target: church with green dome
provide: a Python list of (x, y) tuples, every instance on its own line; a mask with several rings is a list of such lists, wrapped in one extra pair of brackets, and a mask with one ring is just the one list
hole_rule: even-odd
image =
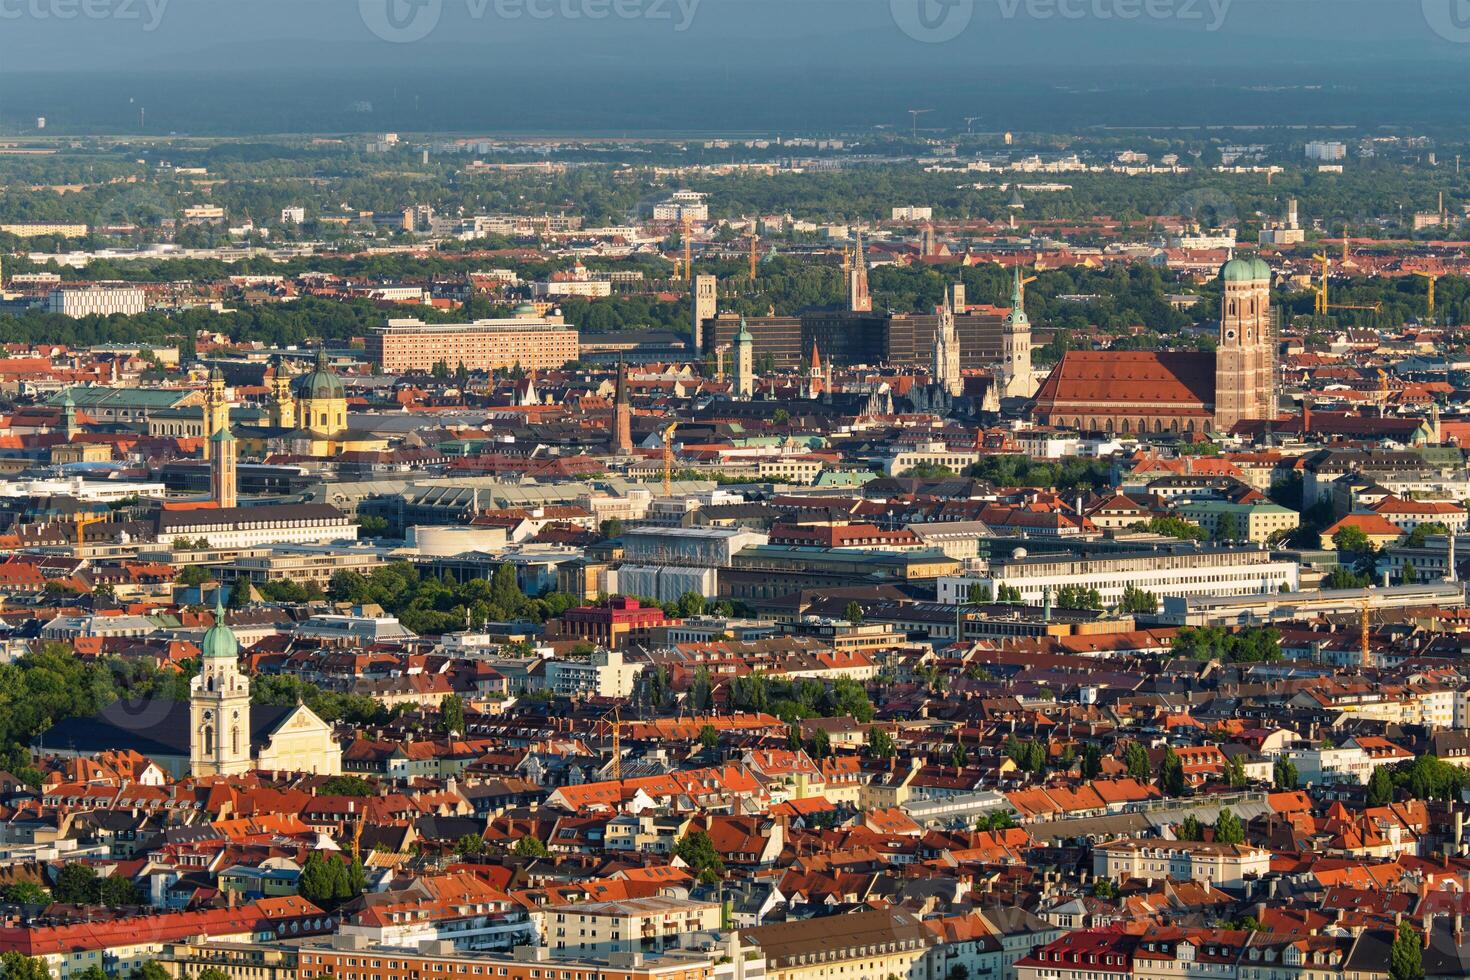
[(333, 775), (341, 774), (341, 749), (330, 726), (305, 705), (251, 705), (250, 680), (241, 667), (239, 639), (227, 623), (222, 588), (216, 594), (214, 620), (200, 641), (200, 671), (191, 681), (189, 702), (144, 699), (114, 701), (95, 717), (65, 719), (40, 736), (32, 748), (37, 753), (84, 758), (115, 750), (131, 749), (153, 761), (173, 778), (235, 776), (255, 770)]

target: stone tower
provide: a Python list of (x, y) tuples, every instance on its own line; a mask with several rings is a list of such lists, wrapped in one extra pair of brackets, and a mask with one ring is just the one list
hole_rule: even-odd
[(1031, 363), (1031, 330), (1028, 317), (1024, 308), (1024, 288), (1019, 267), (1015, 269), (1011, 310), (1004, 320), (1002, 335), (1002, 356), (998, 381), (1000, 397), (1030, 397), (1034, 392), (1033, 377)]
[(292, 388), (292, 375), (287, 360), (278, 357), (274, 362), (270, 386), (271, 399), (270, 410), (270, 420), (273, 427), (291, 429), (296, 427), (296, 408)]
[(933, 382), (953, 397), (963, 394), (963, 383), (959, 342), (949, 296), (946, 292), (945, 301), (939, 312), (932, 355), (931, 375)]
[(869, 292), (865, 253), (860, 232), (858, 233), (853, 266), (849, 274), (849, 310), (853, 312), (869, 312), (873, 309)]
[(211, 369), (205, 393), (202, 434), (204, 458), (210, 460), (213, 449), (212, 438), (229, 424), (229, 407), (224, 376), (217, 367)]
[(216, 591), (215, 623), (205, 634), (201, 646), (201, 669), (191, 683), (190, 707), (191, 721), (190, 738), (191, 776), (230, 775), (246, 772), (251, 768), (249, 680), (239, 669), (239, 644), (233, 632), (226, 624), (222, 589)]
[(626, 366), (620, 361), (618, 367), (615, 385), (615, 394), (612, 419), (611, 448), (617, 455), (627, 455), (632, 453), (631, 419), (632, 410), (629, 396)]
[(1227, 433), (1242, 420), (1274, 417), (1274, 356), (1270, 304), (1270, 269), (1260, 258), (1235, 258), (1225, 263), (1220, 272), (1224, 285), (1215, 368), (1214, 425), (1218, 432)]
[(735, 356), (734, 362), (735, 372), (732, 394), (737, 398), (748, 399), (754, 395), (753, 338), (742, 315), (739, 330), (734, 338)]
[(209, 440), (212, 448), (210, 459), (211, 487), (214, 499), (219, 508), (233, 508), (237, 506), (237, 449), (234, 436), (227, 425)]
[(717, 278), (709, 273), (694, 276), (691, 286), (692, 314), (691, 349), (697, 358), (703, 353), (704, 323), (718, 314)]

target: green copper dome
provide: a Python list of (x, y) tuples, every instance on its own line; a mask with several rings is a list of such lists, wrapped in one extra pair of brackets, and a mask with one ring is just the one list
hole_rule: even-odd
[(225, 610), (223, 604), (223, 587), (216, 590), (215, 623), (205, 632), (201, 645), (202, 658), (207, 659), (220, 659), (237, 660), (239, 653), (239, 644), (236, 636), (226, 623)]
[(1249, 258), (1232, 258), (1223, 265), (1220, 271), (1221, 278), (1227, 282), (1253, 282), (1271, 279), (1271, 273), (1268, 265), (1258, 257)]
[(298, 397), (314, 399), (345, 398), (345, 389), (339, 377), (330, 370), (324, 351), (319, 351), (315, 367), (311, 372), (299, 378), (296, 382), (295, 390)]
[(733, 341), (738, 344), (744, 344), (753, 343), (753, 337), (748, 330), (745, 318), (742, 316), (740, 320), (740, 328)]

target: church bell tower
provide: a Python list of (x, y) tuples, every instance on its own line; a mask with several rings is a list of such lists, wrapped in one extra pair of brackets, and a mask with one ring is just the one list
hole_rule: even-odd
[(215, 622), (203, 637), (200, 673), (191, 682), (190, 707), (190, 772), (194, 776), (240, 774), (251, 768), (249, 679), (239, 670), (239, 642), (226, 623), (222, 588), (216, 591)]

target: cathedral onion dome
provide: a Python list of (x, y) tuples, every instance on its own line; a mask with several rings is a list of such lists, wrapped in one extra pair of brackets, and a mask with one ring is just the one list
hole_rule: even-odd
[(329, 369), (324, 351), (319, 351), (314, 370), (298, 379), (295, 390), (298, 397), (309, 399), (338, 399), (345, 398), (345, 389), (339, 377)]
[(201, 644), (202, 658), (206, 660), (220, 659), (225, 660), (238, 660), (239, 644), (236, 636), (226, 623), (225, 610), (223, 604), (223, 587), (216, 589), (215, 622), (205, 633)]
[(1250, 258), (1232, 258), (1223, 265), (1220, 271), (1220, 277), (1226, 282), (1253, 282), (1271, 279), (1271, 272), (1269, 267), (1259, 256)]

